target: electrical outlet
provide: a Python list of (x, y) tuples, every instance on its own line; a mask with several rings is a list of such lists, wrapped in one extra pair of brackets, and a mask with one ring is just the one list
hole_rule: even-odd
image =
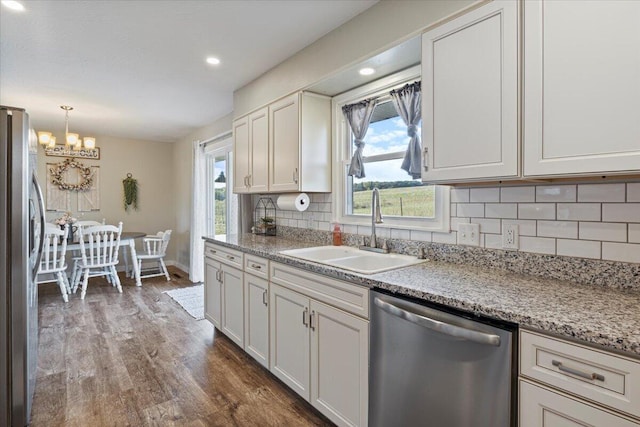
[(467, 224), (458, 224), (458, 244), (473, 246), (480, 246), (480, 241), (479, 224), (465, 223)]
[(508, 249), (517, 250), (519, 247), (519, 235), (518, 224), (504, 224), (503, 226), (502, 241), (502, 245), (503, 249)]

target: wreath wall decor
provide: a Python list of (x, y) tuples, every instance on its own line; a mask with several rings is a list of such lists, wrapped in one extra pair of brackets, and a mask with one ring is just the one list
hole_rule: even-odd
[(127, 173), (127, 177), (123, 180), (124, 198), (124, 208), (126, 212), (132, 205), (135, 210), (138, 210), (138, 188), (137, 179), (133, 178), (131, 173)]
[[(78, 191), (86, 191), (90, 190), (93, 184), (93, 173), (90, 167), (87, 167), (83, 164), (75, 160), (75, 158), (69, 158), (51, 168), (50, 167), (51, 178), (51, 182), (61, 190)], [(66, 182), (64, 176), (65, 172), (71, 168), (77, 168), (79, 171), (80, 182), (77, 184), (71, 184)]]

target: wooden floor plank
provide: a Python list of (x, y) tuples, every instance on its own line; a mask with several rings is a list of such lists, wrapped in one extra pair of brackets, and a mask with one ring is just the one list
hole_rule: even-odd
[(305, 401), (290, 390), (205, 320), (196, 321), (163, 291), (193, 285), (180, 270), (170, 267), (172, 281), (168, 282), (162, 277), (144, 280), (141, 288), (136, 287), (132, 279), (121, 276), (123, 294), (118, 293), (104, 278), (91, 278), (85, 300), (80, 300), (79, 293), (71, 296), (68, 303), (64, 303), (55, 284), (39, 285), (39, 356), (37, 378), (31, 426), (182, 426), (191, 427), (214, 426), (326, 426), (332, 424)]

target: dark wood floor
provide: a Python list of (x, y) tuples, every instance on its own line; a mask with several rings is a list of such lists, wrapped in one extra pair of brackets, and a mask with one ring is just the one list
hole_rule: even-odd
[(136, 288), (132, 280), (121, 276), (123, 291), (121, 295), (102, 278), (91, 279), (85, 301), (80, 300), (79, 293), (70, 297), (69, 303), (64, 303), (55, 284), (39, 285), (39, 357), (36, 388), (32, 416), (32, 426), (243, 426), (302, 426), (331, 424), (306, 402), (288, 389), (268, 372), (204, 320), (196, 321), (162, 291), (191, 285), (184, 272), (171, 267), (172, 281), (168, 282), (162, 278), (143, 279), (143, 288)]

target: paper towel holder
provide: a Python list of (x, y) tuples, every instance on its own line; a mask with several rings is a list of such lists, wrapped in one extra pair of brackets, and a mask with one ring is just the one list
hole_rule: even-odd
[(276, 208), (270, 197), (261, 197), (258, 201), (254, 210), (254, 223), (253, 230), (254, 234), (262, 235), (275, 236), (276, 234)]

